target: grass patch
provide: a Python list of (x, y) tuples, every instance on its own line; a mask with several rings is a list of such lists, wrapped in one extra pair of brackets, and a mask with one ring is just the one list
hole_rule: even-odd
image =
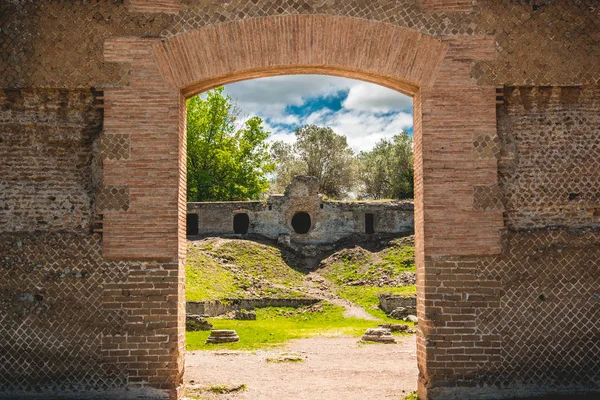
[(264, 308), (256, 310), (257, 316), (257, 321), (246, 321), (230, 320), (213, 318), (209, 319), (216, 329), (234, 329), (240, 337), (240, 341), (235, 343), (215, 344), (204, 344), (210, 332), (187, 332), (187, 350), (213, 350), (218, 349), (251, 350), (267, 347), (274, 347), (282, 345), (289, 340), (303, 338), (319, 336), (331, 337), (348, 336), (359, 337), (368, 328), (375, 327), (379, 322), (360, 319), (343, 317), (343, 307), (333, 305), (325, 303), (322, 311), (301, 313), (292, 308)]
[[(389, 284), (401, 278), (407, 272), (415, 273), (414, 242), (412, 237), (406, 237), (391, 241), (388, 247), (376, 253), (372, 253), (358, 246), (353, 248), (343, 249), (334, 254), (322, 262), (323, 267), (318, 271), (328, 279), (339, 285), (375, 285), (382, 282)], [(393, 286), (399, 286), (396, 282)]]
[(339, 296), (352, 302), (364, 308), (370, 314), (388, 323), (405, 323), (412, 326), (413, 324), (409, 322), (402, 322), (388, 317), (379, 307), (379, 294), (396, 294), (407, 295), (407, 296), (416, 294), (416, 286), (410, 286), (392, 287), (364, 286), (339, 287), (337, 292)]
[(232, 272), (227, 270), (220, 264), (208, 256), (203, 251), (188, 245), (186, 271), (186, 301), (198, 301), (210, 299), (217, 299), (225, 297), (234, 297), (243, 296), (243, 291), (236, 285), (235, 276)]
[(305, 297), (302, 292), (304, 275), (285, 262), (286, 258), (279, 249), (254, 242), (239, 240), (224, 240), (215, 238), (201, 241), (188, 246), (186, 269), (186, 301), (217, 300), (227, 298), (247, 298), (266, 297), (289, 298)]

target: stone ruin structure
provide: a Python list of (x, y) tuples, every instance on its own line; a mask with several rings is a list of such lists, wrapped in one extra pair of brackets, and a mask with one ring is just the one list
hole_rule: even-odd
[(254, 234), (272, 239), (289, 240), (295, 243), (310, 244), (328, 244), (355, 235), (364, 235), (381, 234), (405, 236), (414, 232), (413, 201), (367, 202), (349, 202), (324, 200), (318, 192), (318, 179), (307, 176), (296, 176), (283, 195), (272, 195), (265, 201), (217, 202), (187, 203), (187, 235), (211, 235)]
[(185, 176), (185, 98), (217, 86), (249, 78), (296, 73), (328, 74), (372, 81), (414, 97), (415, 198), (419, 395), (423, 399), (490, 398), (600, 392), (600, 62), (600, 9), (597, 0), (286, 0), (191, 1), (187, 0), (39, 1), (0, 1), (0, 398), (179, 398), (184, 389), (186, 213)]

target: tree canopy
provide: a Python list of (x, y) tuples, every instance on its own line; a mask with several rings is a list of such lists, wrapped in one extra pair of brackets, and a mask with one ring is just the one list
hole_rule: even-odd
[(362, 184), (362, 190), (361, 197), (376, 199), (390, 198), (395, 199), (412, 198), (414, 194), (414, 159), (412, 137), (405, 131), (388, 139), (381, 139), (370, 152), (361, 152), (358, 157), (360, 161), (360, 180)]
[(331, 128), (312, 125), (305, 125), (295, 131), (296, 142), (292, 145), (281, 142), (275, 142), (272, 147), (271, 154), (276, 163), (276, 177), (273, 183), (273, 190), (281, 192), (291, 181), (294, 175), (308, 175), (316, 177), (319, 181), (319, 191), (329, 197), (338, 198), (343, 197), (353, 190), (358, 169), (356, 158), (345, 137), (334, 132)]
[(236, 125), (239, 114), (230, 96), (223, 94), (223, 86), (207, 92), (205, 100), (200, 96), (191, 97), (187, 102), (187, 201), (233, 201), (258, 199), (269, 187), (267, 175), (274, 170), (274, 165), (270, 158), (267, 138), (271, 134), (264, 129), (262, 119), (256, 116), (249, 118), (238, 128)]

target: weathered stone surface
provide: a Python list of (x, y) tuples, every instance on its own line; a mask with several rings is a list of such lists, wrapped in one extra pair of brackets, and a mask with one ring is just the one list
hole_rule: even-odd
[(186, 331), (207, 331), (212, 329), (213, 325), (202, 316), (193, 314), (186, 314)]
[(390, 329), (384, 328), (378, 327), (380, 328), (371, 328), (366, 330), (365, 334), (361, 337), (361, 341), (365, 341), (387, 343), (396, 343), (396, 339), (391, 333)]
[[(247, 233), (260, 235), (272, 239), (277, 239), (280, 245), (289, 246), (306, 257), (315, 257), (319, 252), (319, 248), (311, 247), (310, 244), (331, 244), (353, 235), (366, 234), (365, 215), (372, 214), (374, 218), (374, 233), (403, 236), (412, 234), (414, 230), (413, 205), (412, 201), (367, 202), (348, 202), (324, 200), (318, 192), (318, 181), (314, 177), (296, 176), (283, 195), (271, 195), (266, 201), (246, 202), (217, 202), (187, 203), (187, 213), (198, 215), (198, 233), (205, 235), (228, 235), (234, 233), (234, 216), (241, 214), (247, 214), (250, 222)], [(301, 234), (295, 232), (291, 222), (296, 212), (304, 212), (310, 214), (311, 226), (307, 233)], [(294, 247), (294, 243), (303, 243), (302, 247)]]
[(398, 307), (416, 307), (416, 296), (393, 295), (391, 294), (381, 294), (378, 296), (379, 300), (379, 308), (388, 314)]
[(234, 319), (239, 320), (256, 320), (256, 312), (253, 310), (236, 310), (234, 313)]
[(388, 329), (392, 332), (401, 332), (412, 333), (416, 333), (416, 330), (405, 324), (382, 324), (377, 327)]
[(387, 315), (391, 318), (401, 320), (406, 318), (410, 315), (412, 315), (416, 314), (416, 307), (412, 306), (408, 306), (410, 307), (398, 307), (393, 310)]
[(209, 343), (214, 344), (225, 343), (238, 342), (240, 339), (235, 330), (211, 330), (210, 336), (207, 338), (206, 343), (209, 344)]

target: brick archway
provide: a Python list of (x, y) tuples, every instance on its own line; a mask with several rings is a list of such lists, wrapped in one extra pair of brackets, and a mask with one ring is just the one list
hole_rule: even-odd
[[(417, 341), (420, 393), (425, 399), (429, 389), (452, 378), (476, 373), (482, 360), (464, 361), (450, 372), (445, 357), (449, 348), (461, 348), (470, 335), (478, 335), (490, 358), (499, 347), (498, 340), (478, 332), (474, 312), (458, 309), (451, 316), (445, 308), (449, 296), (461, 296), (478, 285), (472, 271), (441, 272), (435, 261), (438, 256), (478, 256), (500, 253), (500, 231), (503, 227), (502, 206), (482, 206), (479, 200), (497, 189), (496, 132), (496, 91), (494, 87), (477, 85), (471, 77), (471, 61), (494, 58), (493, 39), (481, 36), (432, 37), (405, 28), (353, 18), (315, 15), (293, 15), (252, 19), (212, 26), (163, 39), (117, 38), (105, 42), (105, 60), (130, 64), (130, 81), (125, 87), (104, 90), (105, 115), (102, 139), (104, 174), (102, 196), (108, 206), (103, 209), (103, 255), (109, 259), (158, 260), (173, 266), (167, 273), (168, 282), (152, 306), (168, 310), (162, 328), (172, 339), (166, 347), (160, 372), (146, 370), (147, 379), (158, 387), (174, 390), (179, 387), (183, 370), (184, 335), (185, 187), (185, 97), (219, 85), (245, 79), (279, 74), (318, 73), (350, 77), (380, 84), (413, 96), (415, 121), (415, 220), (420, 333)], [(427, 343), (441, 335), (448, 338), (435, 347)], [(463, 328), (458, 333), (450, 322), (460, 320)], [(142, 320), (151, 316), (139, 311)]]

